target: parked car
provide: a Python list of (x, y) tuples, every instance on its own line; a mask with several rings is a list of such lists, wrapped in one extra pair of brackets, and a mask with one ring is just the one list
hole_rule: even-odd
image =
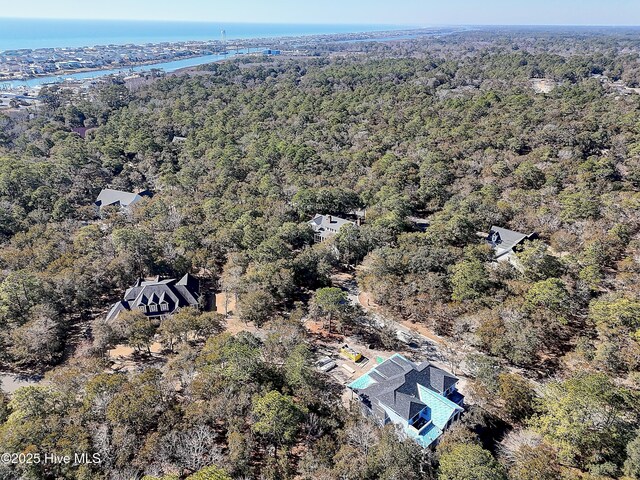
[(321, 358), (316, 362), (316, 366), (320, 371), (324, 372), (328, 372), (334, 368), (336, 367), (336, 363), (330, 357), (326, 356)]

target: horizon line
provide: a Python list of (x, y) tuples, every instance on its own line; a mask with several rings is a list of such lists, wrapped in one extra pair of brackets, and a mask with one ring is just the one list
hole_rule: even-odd
[(389, 23), (331, 22), (274, 22), (226, 20), (183, 20), (161, 19), (129, 19), (107, 18), (63, 18), (57, 17), (53, 18), (41, 17), (6, 17), (0, 16), (0, 20), (42, 20), (46, 21), (97, 22), (134, 22), (157, 23), (177, 23), (210, 24), (220, 23), (244, 25), (273, 25), (318, 26), (367, 26), (390, 27), (406, 29), (421, 29), (439, 27), (550, 27), (575, 27), (598, 28), (640, 28), (640, 24), (598, 24), (578, 23), (574, 24), (548, 23), (489, 23), (485, 24), (465, 23), (458, 24), (442, 23), (436, 23), (417, 25), (406, 25)]

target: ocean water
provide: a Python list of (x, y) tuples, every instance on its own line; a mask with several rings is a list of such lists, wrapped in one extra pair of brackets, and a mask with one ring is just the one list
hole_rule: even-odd
[(272, 24), (177, 22), (126, 21), (100, 20), (71, 20), (15, 19), (0, 18), (0, 51), (8, 50), (59, 47), (75, 47), (101, 45), (138, 44), (200, 40), (221, 40), (221, 30), (226, 30), (227, 39), (272, 38), (276, 37), (400, 30), (410, 27), (389, 25), (333, 25), (309, 24), (305, 25), (285, 24)]

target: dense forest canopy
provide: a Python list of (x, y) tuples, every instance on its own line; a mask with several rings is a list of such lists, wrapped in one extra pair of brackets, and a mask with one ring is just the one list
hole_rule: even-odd
[[(0, 115), (0, 361), (6, 368), (47, 372), (48, 382), (0, 398), (0, 451), (85, 451), (103, 455), (101, 465), (0, 467), (1, 478), (159, 478), (450, 479), (640, 478), (640, 159), (640, 45), (638, 31), (479, 30), (446, 36), (387, 43), (323, 45), (309, 58), (249, 58), (210, 65), (188, 74), (167, 76), (135, 89), (114, 80), (81, 97), (56, 86), (43, 89), (43, 107), (33, 116)], [(354, 269), (359, 284), (393, 318), (412, 320), (443, 336), (468, 366), (475, 406), (432, 453), (397, 437), (390, 428), (378, 429), (341, 405), (336, 387), (311, 369), (313, 343), (300, 320), (326, 311), (332, 271)], [(266, 330), (265, 337), (224, 332), (224, 320), (209, 312), (185, 311), (151, 331), (132, 313), (117, 328), (104, 325), (104, 312), (137, 277), (180, 276), (189, 271), (237, 298), (242, 319)], [(166, 364), (133, 374), (105, 373), (104, 350), (121, 341), (143, 350), (157, 333), (170, 346)], [(516, 254), (518, 266), (493, 262), (493, 254), (482, 237), (494, 225), (540, 236)], [(331, 244), (315, 244), (307, 222), (315, 213), (345, 215), (358, 208), (367, 210), (363, 226), (343, 228)], [(155, 193), (126, 214), (107, 208), (99, 215), (93, 202), (104, 187)], [(361, 329), (361, 312), (336, 309), (341, 329)], [(82, 126), (93, 129), (84, 140), (70, 129)], [(410, 219), (426, 219), (426, 229)]]

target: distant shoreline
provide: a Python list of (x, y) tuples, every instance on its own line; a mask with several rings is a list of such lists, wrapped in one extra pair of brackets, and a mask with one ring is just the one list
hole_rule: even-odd
[[(109, 66), (106, 68), (101, 68), (97, 67), (93, 68), (83, 68), (57, 71), (18, 77), (11, 77), (0, 75), (0, 83), (5, 82), (27, 82), (34, 79), (52, 77), (62, 77), (75, 74), (84, 73), (101, 72), (115, 70), (125, 71), (137, 67), (160, 65), (174, 61), (187, 60), (197, 58), (204, 58), (204, 55), (196, 54), (197, 55), (184, 56), (171, 60), (166, 60), (160, 61), (154, 60), (134, 63), (117, 66)], [(217, 54), (211, 54), (212, 56)]]
[(196, 22), (164, 22), (88, 20), (6, 19), (0, 18), (0, 51), (13, 50), (59, 48), (86, 48), (92, 46), (103, 46), (140, 45), (185, 42), (209, 42), (222, 39), (222, 32), (226, 31), (226, 38), (232, 42), (256, 39), (271, 39), (315, 35), (350, 34), (389, 31), (412, 30), (420, 28), (416, 26), (373, 24), (296, 24), (260, 23)]
[[(217, 41), (202, 42), (188, 41), (140, 45), (127, 45), (123, 47), (135, 50), (142, 54), (153, 48), (163, 47), (177, 49), (181, 48), (202, 51), (189, 55), (177, 55), (172, 58), (133, 62), (122, 65), (71, 69), (18, 76), (0, 75), (0, 87), (16, 88), (31, 87), (51, 83), (60, 83), (69, 77), (76, 80), (87, 80), (112, 75), (122, 75), (128, 72), (137, 73), (154, 69), (163, 70), (167, 73), (236, 57), (245, 54), (256, 54), (262, 49), (279, 49), (291, 51), (300, 48), (309, 49), (320, 44), (354, 42), (406, 40), (418, 37), (452, 33), (456, 29), (428, 29), (382, 31), (295, 36), (268, 38), (255, 38), (224, 43)], [(105, 46), (103, 47), (85, 47), (62, 49), (76, 52), (91, 51), (95, 56), (97, 52), (118, 47)], [(22, 55), (29, 55), (33, 52), (45, 52), (51, 49), (28, 50)], [(201, 63), (179, 65), (179, 62), (187, 62), (202, 59)], [(202, 54), (203, 49), (219, 53)], [(35, 85), (28, 85), (31, 80)], [(219, 52), (225, 47), (224, 53)], [(95, 72), (95, 76), (88, 75)], [(6, 52), (0, 52), (0, 56)]]

